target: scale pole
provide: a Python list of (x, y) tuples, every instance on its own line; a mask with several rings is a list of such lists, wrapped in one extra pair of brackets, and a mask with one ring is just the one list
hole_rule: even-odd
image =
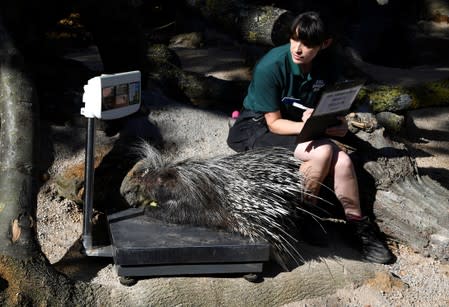
[(86, 104), (81, 108), (80, 112), (87, 120), (87, 125), (85, 155), (84, 194), (83, 221), (83, 232), (82, 237), (84, 253), (88, 256), (112, 257), (112, 249), (111, 245), (101, 246), (93, 246), (93, 227), (92, 223), (93, 211), (95, 159), (94, 157), (95, 143), (95, 119), (102, 119), (106, 120), (120, 118), (124, 117), (135, 112), (140, 108), (141, 102), (141, 76), (140, 71), (127, 72), (109, 75), (102, 75), (89, 79), (87, 85), (84, 86), (83, 102)]
[(85, 178), (84, 187), (84, 203), (83, 226), (83, 245), (86, 252), (89, 252), (92, 248), (92, 226), (93, 204), (94, 176), (94, 157), (95, 135), (95, 118), (88, 117), (87, 120), (86, 145), (85, 156), (85, 172), (84, 174)]

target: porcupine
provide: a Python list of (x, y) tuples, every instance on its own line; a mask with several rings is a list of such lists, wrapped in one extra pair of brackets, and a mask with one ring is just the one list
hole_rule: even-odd
[(295, 218), (309, 214), (301, 199), (305, 192), (303, 187), (304, 179), (299, 171), (300, 161), (294, 158), (292, 152), (283, 148), (260, 148), (241, 153), (198, 160), (188, 159), (177, 162), (165, 161), (159, 152), (148, 144), (144, 144), (141, 149), (143, 157), (133, 168), (123, 180), (120, 191), (122, 195), (131, 206), (146, 206), (146, 213), (152, 217), (168, 223), (187, 224), (217, 228), (239, 233), (250, 238), (264, 238), (270, 243), (274, 250), (277, 260), (294, 260), (298, 265), (302, 258), (295, 246), (296, 239), (288, 232), (296, 226)]

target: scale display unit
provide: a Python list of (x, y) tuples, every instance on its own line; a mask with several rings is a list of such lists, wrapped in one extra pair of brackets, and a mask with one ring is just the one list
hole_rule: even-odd
[(237, 234), (189, 225), (167, 224), (147, 216), (142, 208), (131, 208), (108, 215), (108, 223), (110, 239), (110, 246), (94, 246), (92, 230), (94, 183), (95, 119), (108, 120), (124, 117), (139, 110), (141, 103), (141, 75), (139, 71), (121, 73), (94, 77), (84, 87), (83, 101), (85, 105), (81, 110), (81, 114), (87, 118), (85, 165), (85, 188), (83, 218), (83, 249), (86, 256), (113, 257), (114, 266), (122, 284), (131, 285), (139, 278), (159, 276), (201, 275), (220, 274), (242, 274), (247, 280), (256, 281), (263, 268), (263, 263), (268, 261), (270, 246), (266, 241), (254, 241)]

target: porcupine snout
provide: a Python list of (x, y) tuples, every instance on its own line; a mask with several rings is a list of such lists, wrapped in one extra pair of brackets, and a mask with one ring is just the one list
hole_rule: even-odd
[(138, 206), (142, 204), (142, 201), (138, 201), (143, 197), (139, 197), (140, 193), (139, 195), (140, 190), (139, 185), (136, 185), (132, 186), (128, 189), (121, 189), (121, 193), (125, 199), (128, 204), (132, 207), (140, 207)]
[(138, 207), (144, 204), (146, 198), (144, 194), (144, 190), (142, 189), (144, 177), (144, 169), (142, 169), (138, 162), (128, 173), (123, 180), (120, 188), (120, 192), (127, 202), (131, 207)]

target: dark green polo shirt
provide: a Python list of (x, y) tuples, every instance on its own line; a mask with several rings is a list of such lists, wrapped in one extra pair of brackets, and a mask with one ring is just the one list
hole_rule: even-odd
[(244, 108), (252, 111), (266, 113), (280, 110), (283, 118), (300, 121), (303, 110), (281, 103), (283, 97), (292, 97), (301, 99), (301, 104), (314, 108), (320, 91), (326, 85), (336, 81), (337, 70), (336, 65), (332, 64), (326, 50), (321, 51), (313, 61), (312, 70), (306, 75), (302, 73), (300, 66), (293, 62), (290, 52), (290, 43), (272, 49), (259, 61), (254, 70), (252, 80), (249, 86), (247, 95), (243, 104)]

